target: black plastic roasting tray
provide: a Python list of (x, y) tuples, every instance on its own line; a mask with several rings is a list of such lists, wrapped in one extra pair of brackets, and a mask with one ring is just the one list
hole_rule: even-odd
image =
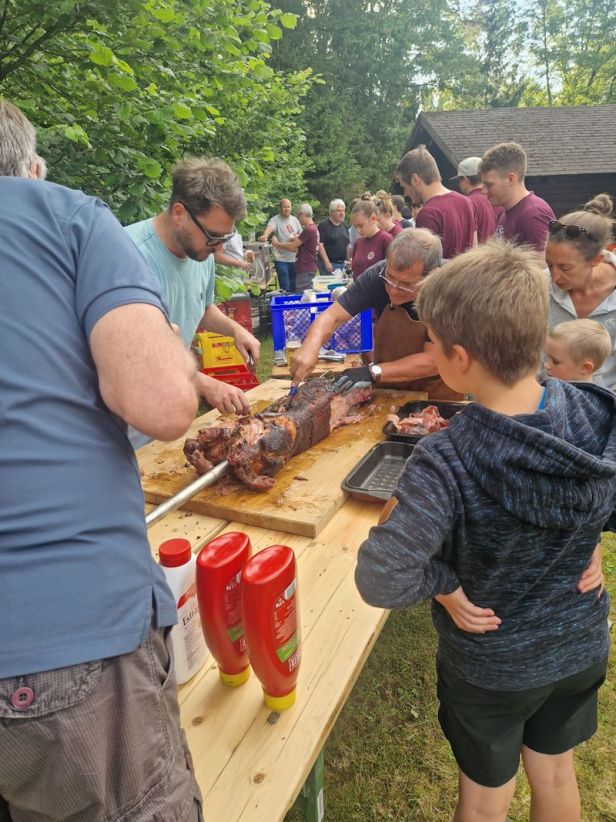
[(390, 498), (394, 488), (408, 458), (412, 453), (414, 446), (410, 444), (391, 441), (384, 441), (374, 446), (357, 464), (342, 482), (342, 488), (352, 497), (361, 501), (382, 503)]

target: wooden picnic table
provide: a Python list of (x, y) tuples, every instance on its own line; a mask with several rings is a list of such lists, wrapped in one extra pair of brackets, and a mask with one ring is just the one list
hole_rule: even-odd
[[(179, 536), (188, 539), (196, 553), (208, 540), (225, 531), (243, 531), (249, 535), (254, 553), (277, 542), (291, 546), (297, 558), (302, 654), (295, 706), (277, 715), (265, 707), (260, 683), (254, 675), (240, 688), (230, 689), (221, 684), (216, 666), (211, 656), (194, 678), (179, 688), (181, 718), (190, 744), (197, 779), (204, 796), (204, 818), (229, 822), (269, 822), (282, 819), (297, 799), (303, 807), (306, 820), (318, 822), (323, 818), (323, 746), (386, 620), (388, 612), (367, 606), (355, 588), (354, 577), (357, 550), (378, 518), (382, 506), (347, 499), (315, 537), (302, 536), (185, 511), (175, 511), (149, 529), (149, 537), (154, 557), (162, 540)], [(381, 439), (379, 426), (374, 426), (374, 443)], [(262, 386), (254, 390), (256, 395), (266, 389)]]
[(204, 819), (253, 822), (282, 820), (306, 784), (306, 819), (321, 820), (324, 799), (322, 748), (387, 618), (387, 612), (364, 604), (353, 583), (357, 549), (377, 519), (381, 507), (349, 500), (315, 539), (212, 519), (198, 514), (175, 512), (149, 529), (153, 554), (164, 539), (179, 536), (189, 539), (195, 552), (209, 539), (225, 531), (241, 530), (249, 535), (254, 553), (276, 542), (292, 546), (297, 558), (302, 651), (295, 706), (276, 715), (264, 706), (261, 685), (254, 675), (239, 689), (226, 688), (219, 680), (217, 668), (211, 657), (193, 679), (179, 688), (181, 719), (189, 740), (197, 779), (204, 796)]

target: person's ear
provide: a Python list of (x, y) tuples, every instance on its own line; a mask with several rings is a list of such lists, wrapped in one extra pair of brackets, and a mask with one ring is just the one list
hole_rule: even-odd
[(472, 362), (472, 358), (466, 349), (462, 346), (458, 344), (453, 344), (451, 358), (454, 359), (461, 373), (463, 374), (467, 373), (471, 366)]
[(508, 172), (506, 176), (507, 176), (507, 180), (510, 186), (514, 186), (518, 181), (519, 183), (518, 176), (515, 172)]
[(585, 378), (589, 377), (594, 373), (595, 369), (594, 362), (587, 360), (582, 362), (579, 366), (579, 371), (581, 376)]
[(183, 215), (186, 209), (180, 202), (176, 201), (171, 204), (169, 211), (171, 216), (174, 221), (179, 220)]
[(603, 262), (607, 262), (606, 261), (601, 252), (601, 250), (591, 261), (591, 266), (594, 267), (598, 265)]

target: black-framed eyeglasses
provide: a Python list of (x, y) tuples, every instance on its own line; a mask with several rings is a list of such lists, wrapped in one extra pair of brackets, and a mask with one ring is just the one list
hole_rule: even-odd
[(418, 285), (412, 286), (402, 286), (390, 280), (382, 274), (379, 274), (379, 278), (383, 280), (389, 286), (394, 289), (404, 293), (415, 294), (418, 288)]
[(581, 226), (570, 224), (565, 224), (557, 220), (551, 220), (548, 224), (548, 230), (551, 235), (554, 235), (563, 232), (565, 237), (568, 239), (574, 240), (583, 235), (591, 241), (596, 241), (596, 237), (589, 231), (585, 228)]
[(183, 201), (178, 201), (184, 208), (193, 222), (205, 237), (207, 247), (212, 248), (216, 246), (227, 242), (236, 235), (237, 231), (235, 229), (230, 233), (223, 235), (218, 235), (212, 234), (198, 221), (196, 217)]

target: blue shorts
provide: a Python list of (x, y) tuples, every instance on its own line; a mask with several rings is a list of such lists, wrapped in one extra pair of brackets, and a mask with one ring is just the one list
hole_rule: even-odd
[(513, 778), (518, 771), (521, 749), (523, 745), (538, 753), (552, 755), (564, 753), (592, 736), (597, 729), (597, 693), (606, 678), (607, 658), (581, 672), (545, 686), (519, 691), (496, 691), (474, 686), (461, 679), (437, 662), (437, 694), (440, 702), (439, 721), (461, 771), (473, 781), (487, 787), (500, 787)]

